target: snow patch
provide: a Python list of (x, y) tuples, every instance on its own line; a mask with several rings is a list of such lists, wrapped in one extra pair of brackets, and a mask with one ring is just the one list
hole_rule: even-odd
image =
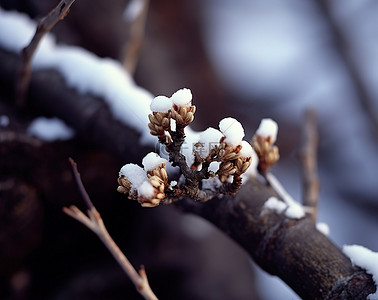
[(237, 147), (235, 146), (241, 145), (243, 139), (245, 135), (243, 125), (235, 119), (230, 117), (222, 119), (219, 123), (219, 126), (220, 130), (226, 138), (225, 137), (225, 142), (231, 145)]
[(163, 158), (161, 158), (158, 154), (154, 152), (150, 152), (143, 158), (142, 163), (143, 166), (145, 171), (149, 171), (153, 170), (157, 168), (162, 164), (167, 164), (167, 160)]
[(156, 112), (167, 113), (171, 108), (173, 103), (171, 99), (165, 96), (158, 96), (154, 98), (151, 103), (150, 108), (152, 112)]
[(136, 188), (142, 184), (143, 182), (147, 180), (147, 175), (144, 169), (139, 166), (135, 164), (127, 164), (122, 167), (119, 173), (119, 176), (125, 176), (126, 179), (130, 181), (134, 188)]
[(378, 252), (374, 252), (371, 250), (359, 245), (343, 245), (343, 253), (348, 256), (353, 264), (365, 269), (368, 274), (371, 274), (377, 288), (376, 292), (372, 294), (368, 295), (367, 299), (372, 300), (378, 300)]
[(330, 234), (330, 230), (328, 224), (321, 222), (317, 223), (316, 224), (316, 229), (320, 232), (326, 236), (328, 236)]
[(182, 106), (183, 107), (192, 105), (191, 101), (192, 99), (192, 95), (191, 90), (187, 88), (183, 88), (175, 92), (171, 97), (172, 102), (178, 106)]
[(247, 141), (243, 140), (241, 144), (242, 148), (239, 153), (240, 153), (241, 156), (246, 158), (254, 156), (253, 155), (253, 153), (254, 151), (252, 147)]
[(146, 198), (151, 198), (154, 196), (155, 192), (154, 188), (149, 181), (143, 181), (141, 185), (137, 187), (137, 189), (138, 195), (139, 195)]
[(293, 219), (299, 219), (305, 216), (305, 212), (303, 208), (299, 203), (295, 202), (289, 204), (287, 209), (285, 213), (286, 216)]
[(40, 139), (44, 141), (50, 142), (58, 140), (67, 140), (71, 139), (74, 135), (74, 130), (66, 125), (63, 121), (57, 118), (50, 118), (40, 117), (33, 120), (27, 129), (27, 133)]
[(282, 213), (287, 207), (287, 204), (273, 196), (269, 198), (268, 198), (264, 204), (264, 206), (263, 207), (274, 211), (278, 213)]
[(196, 147), (196, 150), (202, 158), (204, 158), (208, 156), (210, 152), (215, 146), (219, 146), (220, 140), (223, 136), (223, 134), (218, 130), (214, 128), (210, 127), (209, 127), (199, 135), (199, 143), (203, 144), (202, 145), (201, 147)]
[[(49, 68), (59, 71), (66, 81), (67, 85), (75, 89), (81, 93), (89, 93), (102, 98), (107, 102), (114, 116), (119, 120), (128, 126), (134, 128), (142, 134), (142, 143), (153, 143), (157, 140), (149, 134), (148, 127), (148, 123), (149, 105), (153, 97), (151, 93), (144, 89), (137, 86), (129, 74), (125, 71), (120, 63), (112, 59), (106, 58), (100, 58), (86, 50), (78, 47), (56, 45), (53, 35), (47, 34), (42, 40), (33, 58), (32, 64), (34, 69)], [(26, 15), (16, 12), (6, 12), (0, 8), (0, 26), (3, 30), (0, 31), (0, 44), (7, 50), (19, 53), (31, 41), (36, 29), (36, 23), (29, 19)]]
[(272, 144), (274, 144), (276, 140), (278, 131), (278, 126), (276, 122), (269, 118), (264, 118), (266, 119), (262, 119), (258, 128), (256, 131), (256, 134), (264, 138), (270, 138), (271, 145)]

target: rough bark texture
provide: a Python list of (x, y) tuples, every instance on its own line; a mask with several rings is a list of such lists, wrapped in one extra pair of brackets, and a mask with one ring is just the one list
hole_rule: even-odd
[[(271, 212), (263, 212), (262, 208), (264, 203), (270, 196), (275, 195), (274, 191), (259, 182), (250, 182), (244, 186), (235, 198), (227, 197), (212, 200), (204, 204), (196, 203), (186, 200), (178, 204), (182, 209), (200, 215), (209, 220), (243, 247), (254, 260), (258, 264), (265, 270), (270, 273), (278, 276), (290, 286), (302, 297), (306, 299), (365, 299), (367, 295), (375, 291), (375, 286), (371, 277), (362, 270), (353, 266), (348, 258), (326, 237), (316, 230), (315, 226), (309, 219), (293, 220)], [(33, 74), (29, 98), (33, 106), (44, 112), (61, 118), (77, 130), (80, 135), (100, 144), (105, 148), (110, 149), (125, 160), (137, 162), (149, 149), (134, 146), (139, 136), (135, 131), (114, 120), (109, 110), (104, 102), (89, 95), (81, 95), (66, 86), (61, 76), (53, 70), (36, 72)], [(13, 54), (2, 51), (0, 55), (0, 84), (12, 84), (14, 77), (17, 57)]]
[(365, 299), (367, 295), (376, 291), (371, 276), (360, 269), (352, 266), (349, 259), (325, 236), (316, 229), (314, 223), (308, 218), (298, 220), (288, 219), (282, 214), (278, 214), (271, 211), (263, 211), (263, 204), (270, 196), (278, 196), (270, 188), (258, 182), (251, 181), (244, 185), (235, 198), (227, 197), (211, 201), (205, 204), (192, 206), (189, 201), (184, 205), (185, 209), (200, 215), (209, 220), (241, 245), (261, 268), (273, 275), (277, 275), (283, 280), (304, 299)]

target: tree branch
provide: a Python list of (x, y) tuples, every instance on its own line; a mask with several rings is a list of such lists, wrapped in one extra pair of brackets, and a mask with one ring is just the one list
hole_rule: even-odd
[[(257, 264), (270, 273), (278, 276), (290, 286), (302, 297), (306, 299), (343, 299), (342, 295), (349, 295), (350, 299), (366, 299), (367, 295), (374, 292), (376, 288), (370, 275), (358, 268), (352, 266), (351, 261), (325, 236), (316, 230), (314, 223), (307, 218), (296, 220), (286, 218), (283, 214), (278, 214), (273, 212), (263, 213), (263, 205), (270, 196), (278, 196), (272, 189), (257, 181), (252, 181), (242, 186), (236, 197), (225, 196), (221, 199), (216, 199), (203, 203), (183, 200), (174, 204), (186, 211), (200, 215), (212, 222), (244, 248)], [(104, 101), (93, 96), (80, 94), (67, 87), (61, 76), (57, 72), (51, 71), (39, 71), (34, 74), (31, 83), (31, 97), (35, 98), (34, 104), (40, 109), (51, 114), (59, 117), (87, 138), (96, 142), (128, 161), (140, 161), (143, 155), (152, 149), (134, 146), (140, 135), (134, 130), (114, 120)], [(4, 84), (8, 84), (15, 72), (16, 55), (0, 51), (0, 80)]]
[(378, 117), (375, 112), (376, 111), (373, 104), (375, 100), (369, 93), (365, 84), (360, 75), (359, 69), (355, 60), (350, 53), (350, 48), (348, 44), (347, 38), (341, 27), (337, 23), (332, 14), (329, 1), (326, 0), (314, 1), (317, 2), (333, 37), (335, 42), (334, 45), (339, 54), (342, 61), (343, 61), (357, 95), (357, 99), (362, 109), (369, 120), (375, 140), (378, 141)]
[(81, 180), (80, 173), (78, 172), (76, 163), (71, 158), (69, 159), (72, 168), (74, 177), (79, 189), (87, 207), (88, 216), (81, 211), (76, 206), (64, 207), (63, 212), (80, 222), (96, 234), (108, 249), (119, 264), (130, 279), (131, 279), (137, 290), (146, 300), (156, 300), (158, 299), (150, 288), (144, 267), (142, 266), (138, 273), (131, 264), (127, 258), (122, 252), (109, 234), (99, 213), (90, 199), (85, 189)]
[[(132, 0), (129, 4), (128, 10), (137, 10), (137, 12), (133, 11), (128, 14), (136, 14), (129, 17), (128, 19), (131, 19), (130, 32), (130, 36), (125, 46), (123, 61), (124, 67), (129, 74), (134, 74), (137, 64), (139, 56), (145, 33), (145, 27), (146, 23), (149, 4), (149, 0)], [(134, 7), (137, 6), (137, 8)]]
[(16, 103), (19, 107), (23, 107), (25, 105), (26, 95), (30, 84), (31, 68), (32, 58), (34, 54), (37, 49), (39, 44), (42, 39), (60, 20), (64, 19), (75, 0), (61, 0), (59, 4), (44, 17), (38, 22), (37, 29), (29, 45), (22, 50), (22, 54), (20, 60), (20, 67), (18, 73), (18, 77), (16, 81)]
[(302, 145), (299, 151), (298, 156), (301, 166), (302, 177), (303, 195), (302, 201), (303, 205), (312, 208), (311, 219), (316, 223), (317, 207), (319, 192), (319, 181), (317, 173), (317, 157), (318, 135), (316, 125), (316, 113), (312, 110), (307, 110), (305, 118), (305, 123), (303, 127), (302, 136)]

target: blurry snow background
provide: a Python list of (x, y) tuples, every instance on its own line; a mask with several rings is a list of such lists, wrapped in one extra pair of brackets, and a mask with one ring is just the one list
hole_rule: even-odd
[[(204, 31), (204, 40), (212, 62), (223, 83), (244, 101), (237, 106), (247, 119), (252, 112), (247, 106), (257, 102), (282, 123), (300, 126), (305, 108), (314, 107), (318, 113), (320, 136), (319, 171), (321, 186), (318, 220), (327, 223), (330, 228), (330, 238), (340, 246), (344, 244), (359, 244), (378, 251), (378, 217), (378, 141), (370, 122), (353, 85), (352, 80), (335, 46), (335, 41), (319, 4), (315, 1), (290, 0), (284, 1), (266, 0), (207, 0), (200, 1)], [(345, 1), (329, 1), (330, 12), (346, 37), (348, 44), (347, 51), (358, 66), (358, 73), (364, 81), (371, 99), (371, 113), (378, 119), (378, 1), (349, 0)], [(290, 152), (274, 169), (275, 174), (294, 197), (300, 201), (301, 191), (298, 163)], [(264, 299), (297, 299), (281, 281), (259, 271), (258, 285)], [(279, 132), (278, 146), (284, 142), (283, 136), (292, 134), (282, 131), (283, 125)]]

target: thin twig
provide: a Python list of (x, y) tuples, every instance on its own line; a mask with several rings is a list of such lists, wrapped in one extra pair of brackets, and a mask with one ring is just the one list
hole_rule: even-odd
[(149, 0), (132, 0), (128, 5), (126, 12), (126, 15), (128, 11), (130, 16), (128, 18), (131, 22), (130, 29), (129, 31), (130, 35), (125, 47), (123, 61), (123, 65), (126, 70), (129, 74), (134, 74), (137, 64), (142, 44), (144, 39), (145, 33), (145, 27), (147, 18), (147, 14), (149, 5)]
[(361, 107), (370, 123), (376, 143), (378, 140), (378, 116), (374, 107), (375, 99), (369, 92), (365, 82), (361, 76), (360, 71), (355, 58), (353, 56), (345, 32), (338, 23), (332, 13), (330, 5), (331, 2), (326, 0), (322, 0), (320, 1), (315, 1), (318, 3), (325, 20), (328, 24), (331, 33), (335, 41), (335, 47), (338, 52), (341, 59), (342, 60), (351, 79), (352, 84), (357, 94), (357, 99)]
[(139, 273), (133, 267), (130, 262), (117, 245), (109, 234), (99, 213), (91, 201), (82, 183), (80, 173), (78, 172), (76, 163), (70, 158), (69, 160), (71, 165), (76, 183), (78, 184), (79, 190), (84, 200), (87, 207), (87, 216), (79, 209), (73, 205), (69, 207), (64, 207), (63, 212), (80, 222), (96, 234), (108, 249), (130, 279), (131, 279), (137, 290), (146, 300), (156, 300), (158, 299), (150, 287), (145, 270), (143, 266), (140, 268)]
[(302, 145), (298, 154), (298, 158), (301, 164), (301, 168), (303, 188), (303, 192), (302, 201), (303, 205), (313, 208), (311, 215), (311, 219), (316, 223), (317, 207), (318, 200), (319, 194), (319, 181), (317, 173), (317, 156), (318, 138), (318, 134), (316, 126), (316, 114), (314, 110), (306, 110), (305, 122), (302, 133)]
[(21, 55), (21, 60), (16, 82), (16, 103), (18, 107), (23, 107), (25, 104), (26, 97), (30, 82), (32, 57), (37, 49), (39, 44), (42, 39), (60, 20), (64, 19), (75, 0), (62, 0), (59, 4), (44, 17), (38, 22), (37, 28), (35, 33), (31, 41), (28, 46), (23, 49)]

